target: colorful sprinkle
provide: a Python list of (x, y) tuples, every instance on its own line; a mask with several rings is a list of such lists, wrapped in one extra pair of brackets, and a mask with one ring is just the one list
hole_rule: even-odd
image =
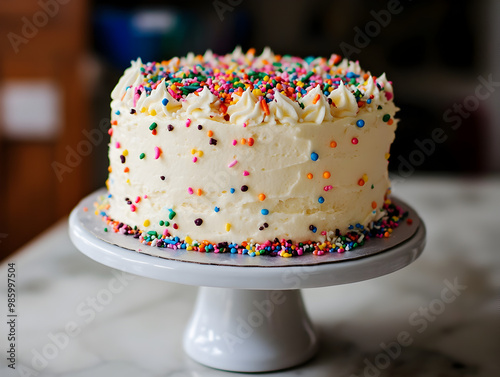
[(155, 146), (154, 150), (155, 152), (155, 159), (158, 159), (160, 156), (162, 152), (162, 151), (159, 147)]
[(237, 160), (233, 160), (232, 162), (228, 164), (228, 167), (231, 168), (235, 166), (238, 162)]
[(260, 201), (264, 201), (266, 199), (266, 195), (262, 193), (261, 192), (258, 196), (258, 198)]
[(330, 147), (332, 148), (336, 148), (337, 146), (337, 142), (335, 141), (331, 141), (330, 143)]
[(361, 128), (365, 126), (365, 121), (361, 119), (358, 119), (356, 123), (357, 127)]
[(146, 153), (141, 153), (139, 157), (140, 159), (144, 159), (146, 155), (144, 154)]
[(317, 161), (319, 157), (319, 156), (316, 152), (312, 152), (310, 156), (312, 161)]
[(328, 179), (331, 177), (331, 173), (329, 171), (325, 171), (323, 174), (323, 178)]
[(352, 137), (351, 143), (355, 145), (358, 144), (359, 140), (358, 142), (358, 138), (354, 137), (353, 139)]
[(261, 212), (262, 215), (268, 215), (269, 214), (269, 210), (267, 209), (262, 209)]

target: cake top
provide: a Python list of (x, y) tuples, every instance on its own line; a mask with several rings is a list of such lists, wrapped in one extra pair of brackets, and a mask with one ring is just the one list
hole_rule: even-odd
[(253, 48), (244, 53), (238, 46), (231, 54), (217, 55), (208, 50), (204, 55), (189, 54), (185, 57), (175, 57), (167, 61), (143, 63), (140, 59), (133, 61), (120, 80), (111, 95), (116, 107), (122, 105), (135, 111), (155, 115), (161, 113), (174, 118), (185, 115), (215, 118), (220, 121), (254, 124), (265, 122), (291, 123), (305, 121), (320, 123), (325, 120), (356, 115), (361, 107), (378, 105), (392, 100), (392, 86), (383, 74), (377, 78), (362, 70), (358, 62), (349, 61), (334, 53), (330, 58), (318, 57), (301, 58), (288, 55), (275, 55), (268, 47), (257, 57)]

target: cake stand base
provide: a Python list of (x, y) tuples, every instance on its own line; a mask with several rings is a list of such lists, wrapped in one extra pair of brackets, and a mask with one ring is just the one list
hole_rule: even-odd
[(300, 290), (253, 290), (201, 287), (199, 291), (195, 309), (184, 335), (184, 348), (187, 354), (196, 361), (214, 368), (242, 372), (263, 372), (288, 368), (302, 363), (310, 359), (316, 353), (318, 346), (317, 337), (305, 309)]
[(374, 278), (391, 273), (408, 265), (417, 259), (425, 245), (425, 226), (413, 209), (399, 199), (399, 204), (407, 209), (414, 222), (399, 226), (388, 239), (372, 239), (365, 245), (347, 253), (335, 253), (318, 257), (311, 254), (295, 258), (252, 257), (235, 254), (196, 253), (184, 250), (167, 250), (143, 245), (135, 239), (103, 230), (106, 225), (88, 209), (105, 190), (99, 190), (83, 199), (72, 212), (69, 221), (69, 231), (71, 240), (82, 253), (102, 264), (130, 273), (150, 278), (184, 284), (200, 286), (196, 307), (184, 335), (183, 343), (186, 353), (195, 360), (210, 367), (224, 370), (242, 372), (265, 372), (288, 368), (305, 362), (313, 356), (318, 348), (317, 336), (307, 315), (299, 289), (345, 284)]

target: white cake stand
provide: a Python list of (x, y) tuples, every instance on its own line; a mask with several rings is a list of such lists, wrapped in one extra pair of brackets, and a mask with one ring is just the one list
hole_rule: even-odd
[(384, 275), (405, 267), (417, 259), (425, 245), (425, 226), (413, 209), (400, 200), (393, 198), (408, 211), (413, 221), (412, 225), (402, 223), (388, 239), (372, 239), (363, 246), (342, 254), (310, 255), (293, 258), (285, 258), (264, 256), (252, 258), (246, 255), (204, 253), (182, 250), (175, 251), (142, 245), (136, 239), (118, 234), (104, 232), (105, 225), (98, 216), (94, 215), (92, 206), (98, 196), (106, 193), (101, 189), (83, 199), (70, 215), (69, 226), (71, 240), (82, 253), (102, 264), (130, 273), (146, 277), (183, 284), (201, 286), (193, 314), (184, 334), (183, 342), (186, 353), (195, 360), (208, 366), (223, 370), (243, 372), (261, 372), (277, 370), (296, 366), (308, 360), (317, 352), (318, 338), (305, 309), (300, 289), (351, 283)]

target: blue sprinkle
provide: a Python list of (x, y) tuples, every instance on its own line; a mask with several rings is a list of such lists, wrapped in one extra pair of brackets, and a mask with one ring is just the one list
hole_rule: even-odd
[(220, 211), (220, 208), (216, 206), (214, 209), (214, 210), (216, 213)]
[(267, 209), (262, 209), (261, 212), (262, 215), (268, 215), (269, 214), (269, 210)]
[(371, 104), (372, 100), (371, 99), (367, 99), (366, 103), (367, 101), (367, 104)]
[(167, 106), (168, 102), (169, 102), (167, 98), (164, 98), (162, 101), (162, 105), (165, 106)]
[(356, 123), (356, 125), (360, 128), (364, 127), (365, 123), (365, 121), (361, 119), (359, 119)]
[(318, 199), (318, 201), (320, 204), (324, 203), (325, 200), (324, 197), (320, 196)]
[(231, 187), (230, 192), (232, 195), (235, 191), (235, 189), (233, 188), (232, 189)]
[(120, 115), (120, 111), (118, 109), (115, 113), (116, 115)]
[(317, 231), (317, 227), (313, 227), (312, 230), (313, 233), (316, 233)]
[(237, 253), (237, 249), (233, 247), (233, 248), (230, 249), (230, 252), (233, 254)]
[(312, 151), (310, 158), (311, 156), (311, 160), (316, 161), (318, 160), (319, 156), (317, 153), (313, 152)]
[(251, 257), (255, 257), (256, 254), (253, 252), (251, 252), (247, 254)]

